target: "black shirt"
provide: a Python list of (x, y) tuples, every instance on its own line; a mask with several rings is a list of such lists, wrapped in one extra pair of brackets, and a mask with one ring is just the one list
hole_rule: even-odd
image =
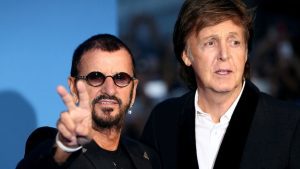
[[(75, 158), (71, 158), (69, 162), (70, 166), (71, 167), (66, 167), (69, 168), (74, 169), (91, 168), (112, 169), (136, 169), (130, 157), (129, 158), (129, 154), (123, 146), (119, 145), (118, 149), (115, 151), (108, 151), (104, 149), (103, 149), (99, 146), (93, 141), (91, 141), (91, 142), (84, 146), (81, 151)], [(93, 162), (89, 160), (93, 159)]]
[(104, 163), (103, 168), (112, 169), (135, 169), (135, 168), (132, 162), (129, 157), (129, 155), (123, 146), (119, 145), (118, 149), (115, 151), (111, 151), (105, 150), (98, 146), (97, 150), (99, 153), (99, 158), (103, 158)]

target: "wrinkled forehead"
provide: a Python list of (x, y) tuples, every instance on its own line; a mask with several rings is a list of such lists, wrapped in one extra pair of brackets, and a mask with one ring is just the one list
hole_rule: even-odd
[(244, 24), (241, 18), (237, 16), (225, 15), (222, 16), (215, 16), (215, 18), (211, 17), (213, 16), (207, 17), (199, 17), (195, 24), (192, 28), (192, 30), (191, 32), (195, 34), (199, 33), (201, 30), (205, 28), (214, 26), (219, 24), (223, 22), (230, 21), (232, 21), (235, 25), (240, 26), (245, 32), (247, 29)]
[[(225, 27), (224, 28), (223, 31), (225, 32), (227, 31), (232, 33), (233, 34), (238, 34), (247, 44), (248, 38), (248, 34), (247, 30), (241, 22), (237, 20), (228, 19), (226, 20), (220, 20), (220, 22), (209, 22), (209, 24), (206, 24), (202, 23), (202, 25), (196, 25), (192, 30), (185, 38), (185, 45), (188, 45), (187, 44), (188, 40), (192, 37), (194, 38), (206, 36), (210, 36), (207, 34), (214, 34), (217, 32), (214, 32), (215, 28), (219, 27), (221, 26), (219, 25), (224, 25), (220, 27)], [(223, 24), (225, 23), (231, 23), (229, 24)], [(228, 30), (229, 29), (231, 30)]]

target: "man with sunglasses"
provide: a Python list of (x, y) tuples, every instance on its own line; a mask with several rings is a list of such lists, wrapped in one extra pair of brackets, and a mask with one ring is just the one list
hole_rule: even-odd
[(94, 168), (109, 169), (143, 169), (160, 168), (159, 161), (154, 152), (144, 145), (138, 142), (127, 138), (121, 135), (122, 127), (123, 129), (125, 115), (134, 103), (138, 81), (135, 77), (134, 61), (130, 50), (122, 41), (113, 35), (105, 34), (100, 34), (90, 38), (77, 47), (73, 56), (71, 71), (71, 75), (68, 79), (68, 83), (70, 88), (70, 93), (62, 86), (58, 86), (57, 91), (66, 106), (67, 110), (61, 113), (60, 117), (57, 122), (57, 129), (46, 127), (42, 127), (34, 131), (27, 140), (24, 159), (17, 166), (18, 169), (31, 168), (52, 168), (90, 169)]

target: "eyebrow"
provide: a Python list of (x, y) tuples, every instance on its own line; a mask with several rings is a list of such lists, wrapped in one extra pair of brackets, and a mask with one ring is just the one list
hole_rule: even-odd
[[(215, 38), (220, 39), (218, 38), (219, 36), (217, 34), (213, 34), (202, 38), (197, 38), (199, 43), (200, 40), (206, 40), (211, 38)], [(233, 36), (238, 36), (240, 35), (236, 32), (229, 32), (228, 35)]]
[(239, 36), (240, 35), (236, 32), (229, 32), (229, 35)]
[(214, 34), (200, 38), (197, 38), (197, 42), (198, 44), (202, 43), (207, 40), (212, 38), (219, 39), (217, 34)]

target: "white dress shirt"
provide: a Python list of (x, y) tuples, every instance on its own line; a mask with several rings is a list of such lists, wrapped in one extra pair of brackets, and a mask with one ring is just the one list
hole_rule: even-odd
[(221, 118), (219, 123), (214, 123), (212, 120), (211, 116), (207, 113), (201, 110), (201, 109), (198, 105), (198, 91), (196, 91), (195, 98), (195, 114), (196, 112), (195, 125), (196, 145), (197, 157), (199, 169), (212, 169), (214, 165), (217, 154), (221, 143), (227, 128), (232, 115), (235, 108), (239, 100), (241, 95), (244, 88), (245, 83), (244, 81), (242, 89), (239, 95), (227, 111)]

